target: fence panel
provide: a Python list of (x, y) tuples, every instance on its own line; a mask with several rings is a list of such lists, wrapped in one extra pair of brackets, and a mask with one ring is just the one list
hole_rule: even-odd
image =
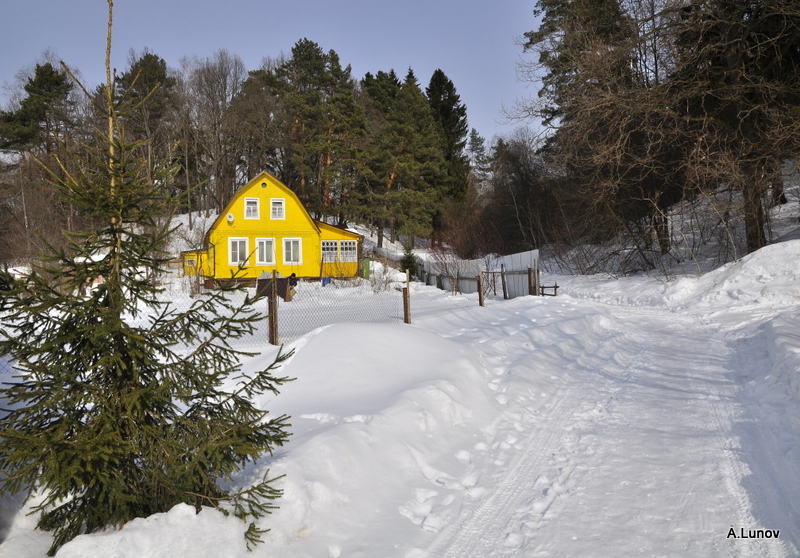
[(460, 260), (449, 254), (436, 255), (428, 261), (418, 260), (418, 267), (422, 270), (421, 278), (426, 284), (435, 285), (444, 290), (468, 294), (478, 292), (478, 274), (483, 273), (485, 294), (514, 298), (531, 294), (531, 290), (538, 294), (530, 285), (531, 281), (529, 273), (534, 273), (533, 282), (538, 286), (538, 250), (534, 250), (501, 257), (489, 257), (478, 260)]

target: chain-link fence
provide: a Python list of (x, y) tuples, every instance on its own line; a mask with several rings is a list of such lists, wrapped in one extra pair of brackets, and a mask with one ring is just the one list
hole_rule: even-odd
[[(296, 288), (296, 293), (288, 302), (285, 296), (277, 296), (271, 309), (267, 293), (256, 302), (256, 309), (264, 315), (273, 314), (272, 318), (258, 322), (252, 335), (229, 341), (233, 347), (246, 351), (258, 351), (268, 346), (271, 341), (278, 344), (290, 342), (320, 327), (340, 323), (404, 323), (403, 287), (408, 286), (411, 321), (450, 312), (479, 306), (478, 293), (467, 294), (445, 291), (417, 282), (407, 283), (395, 271), (387, 268), (376, 270), (369, 279), (300, 281)], [(162, 278), (162, 300), (169, 302), (176, 311), (185, 311), (192, 305), (200, 287), (196, 280), (176, 274)], [(11, 361), (0, 356), (0, 375), (10, 376), (14, 373)], [(250, 287), (247, 292), (252, 296), (257, 294), (257, 287)], [(137, 321), (144, 325), (148, 316), (140, 316)], [(245, 294), (240, 292), (229, 295), (243, 299)]]
[[(250, 288), (250, 295), (261, 294), (264, 298), (256, 302), (258, 311), (271, 317), (256, 324), (253, 334), (229, 341), (235, 348), (247, 351), (257, 351), (271, 344), (283, 344), (294, 340), (320, 327), (340, 323), (403, 323), (489, 303), (494, 300), (538, 293), (538, 273), (524, 270), (479, 271), (480, 275), (471, 275), (464, 270), (448, 275), (440, 270), (436, 273), (424, 273), (421, 281), (408, 283), (401, 279), (405, 276), (384, 265), (374, 266), (370, 279), (302, 281), (296, 286), (296, 295), (286, 297), (286, 279), (279, 279), (270, 305), (266, 284)], [(169, 302), (178, 311), (187, 310), (202, 289), (195, 277), (180, 277), (179, 271), (161, 278), (162, 300)], [(13, 375), (13, 368), (9, 359), (0, 357), (0, 375)], [(233, 293), (229, 296), (244, 298), (244, 293)], [(408, 293), (405, 305), (403, 292), (404, 286)], [(481, 288), (484, 296), (478, 295)], [(279, 290), (282, 296), (275, 296)]]
[[(450, 293), (418, 283), (410, 283), (372, 276), (371, 280), (360, 279), (300, 282), (296, 288), (296, 294), (288, 298), (280, 288), (271, 312), (267, 303), (267, 311), (276, 315), (271, 325), (277, 332), (271, 341), (279, 343), (286, 343), (320, 327), (340, 323), (404, 323), (407, 311), (412, 321), (447, 312), (479, 306), (478, 293), (470, 294)], [(404, 308), (403, 287), (408, 289), (408, 307)], [(269, 299), (269, 293), (264, 292), (265, 298)]]

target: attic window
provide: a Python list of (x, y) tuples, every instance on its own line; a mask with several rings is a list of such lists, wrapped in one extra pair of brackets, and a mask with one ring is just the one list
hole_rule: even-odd
[(245, 219), (259, 219), (259, 202), (258, 198), (245, 198)]
[(284, 199), (271, 199), (271, 219), (278, 219), (280, 220), (285, 219)]

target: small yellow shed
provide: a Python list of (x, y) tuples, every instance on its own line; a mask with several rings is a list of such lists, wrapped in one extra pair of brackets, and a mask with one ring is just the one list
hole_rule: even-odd
[(357, 275), (362, 235), (338, 227), (314, 220), (293, 192), (269, 173), (263, 172), (238, 191), (206, 233), (203, 249), (182, 252), (184, 274), (191, 276), (201, 275), (207, 279), (255, 279), (265, 272), (270, 274), (275, 270), (284, 277), (294, 273), (299, 277), (313, 278), (328, 277), (353, 277)]

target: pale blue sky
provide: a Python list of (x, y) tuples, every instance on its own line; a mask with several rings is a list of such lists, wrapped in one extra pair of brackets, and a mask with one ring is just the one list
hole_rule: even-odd
[[(184, 56), (206, 57), (222, 47), (241, 57), (249, 71), (259, 67), (263, 58), (288, 53), (297, 40), (305, 37), (319, 44), (325, 51), (336, 50), (343, 64), (351, 64), (354, 77), (360, 80), (366, 72), (394, 69), (402, 78), (411, 66), (424, 89), (434, 70), (440, 67), (454, 83), (468, 111), (469, 124), (487, 138), (510, 131), (520, 123), (503, 124), (502, 106), (511, 107), (519, 97), (535, 96), (535, 86), (518, 82), (516, 66), (520, 59), (531, 59), (533, 54), (524, 55), (515, 40), (536, 26), (533, 0), (283, 0), (235, 0), (217, 1), (179, 0), (115, 0), (114, 9), (113, 64), (121, 70), (127, 66), (128, 50), (147, 48), (167, 61), (174, 68)], [(80, 71), (90, 88), (103, 81), (107, 10), (106, 0), (0, 0), (0, 84), (13, 86), (17, 72), (40, 61), (46, 48), (52, 50), (59, 58)], [(5, 107), (8, 92), (3, 90), (1, 105)]]

